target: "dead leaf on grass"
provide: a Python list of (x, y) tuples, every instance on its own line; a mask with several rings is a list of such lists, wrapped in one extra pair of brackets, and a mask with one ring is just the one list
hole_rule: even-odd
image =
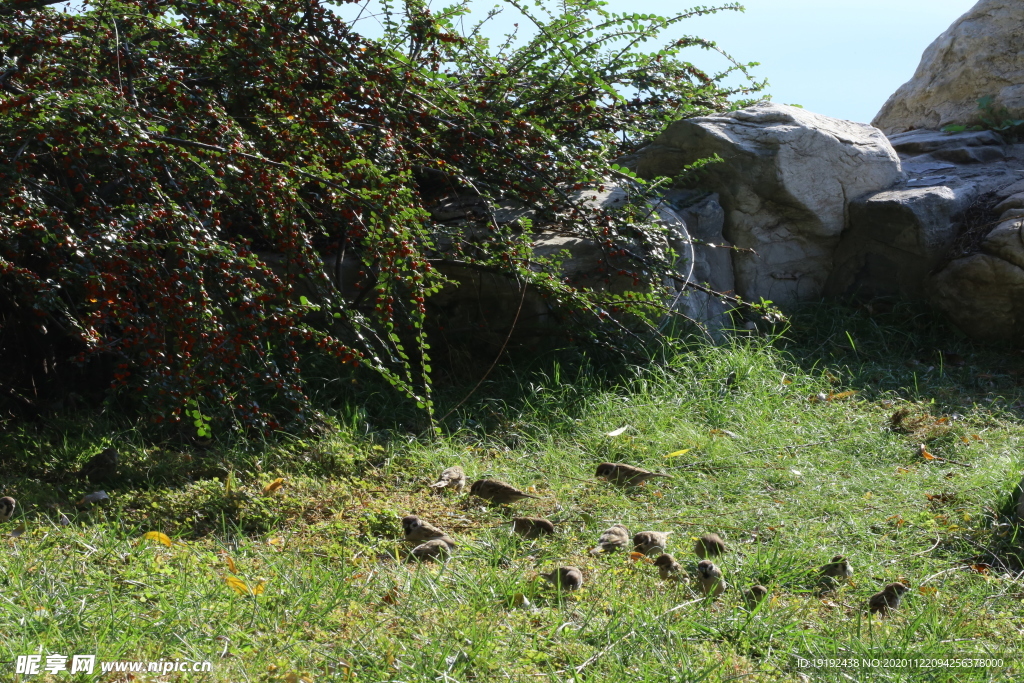
[(172, 545), (171, 539), (165, 534), (155, 531), (150, 531), (142, 535), (137, 542), (136, 545), (143, 540), (154, 540), (168, 547)]
[(282, 487), (284, 483), (284, 478), (277, 478), (265, 486), (262, 491), (263, 495), (270, 495)]

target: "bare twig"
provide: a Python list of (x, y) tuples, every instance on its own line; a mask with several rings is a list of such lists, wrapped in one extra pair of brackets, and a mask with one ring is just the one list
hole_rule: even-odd
[(934, 544), (929, 548), (927, 550), (916, 553), (911, 554), (911, 556), (917, 556), (924, 555), (928, 553), (937, 548), (941, 541), (941, 535), (937, 534), (937, 536)]

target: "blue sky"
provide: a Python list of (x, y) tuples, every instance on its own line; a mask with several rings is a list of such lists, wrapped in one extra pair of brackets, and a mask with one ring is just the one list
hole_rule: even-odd
[[(869, 123), (890, 94), (913, 75), (924, 49), (954, 21), (976, 4), (973, 0), (745, 0), (746, 12), (727, 12), (692, 19), (677, 25), (673, 33), (664, 34), (666, 39), (688, 33), (713, 40), (741, 62), (760, 61), (754, 73), (769, 80), (769, 91), (776, 102), (801, 104), (809, 110), (834, 117)], [(662, 0), (610, 0), (607, 9), (613, 12), (651, 13), (667, 16), (692, 6), (689, 2)], [(686, 58), (708, 71), (725, 66), (725, 62), (706, 54), (692, 54)], [(508, 5), (501, 20), (487, 34), (497, 39), (515, 20), (514, 9)], [(471, 0), (476, 14), (481, 15), (501, 0)], [(360, 21), (356, 27), (366, 35), (379, 35), (372, 19)], [(357, 6), (349, 5), (339, 9), (343, 16), (353, 16)], [(444, 0), (430, 4), (434, 9), (454, 4), (454, 0)]]

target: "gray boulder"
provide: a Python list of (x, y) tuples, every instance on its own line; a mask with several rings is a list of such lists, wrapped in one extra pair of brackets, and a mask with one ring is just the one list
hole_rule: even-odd
[[(664, 234), (644, 243), (636, 240), (628, 247), (634, 256), (663, 258), (671, 247), (677, 256), (677, 277), (658, 284), (665, 304), (695, 322), (715, 341), (720, 341), (731, 324), (730, 307), (711, 294), (684, 286), (687, 278), (707, 289), (726, 292), (734, 290), (728, 246), (722, 235), (724, 213), (713, 196), (703, 197), (677, 212), (673, 201), (637, 202), (628, 187), (609, 181), (602, 186), (574, 192), (573, 197), (583, 208), (617, 210), (633, 203), (649, 213), (649, 218), (664, 228)], [(532, 288), (522, 289), (519, 283), (503, 274), (457, 264), (441, 264), (439, 269), (451, 282), (429, 298), (437, 322), (437, 334), (448, 342), (471, 339), (477, 351), (496, 352), (511, 338), (517, 345), (540, 346), (552, 337), (563, 323), (556, 302), (544, 298)], [(532, 236), (531, 249), (536, 258), (558, 260), (560, 273), (573, 286), (616, 296), (646, 290), (651, 286), (625, 273), (643, 268), (629, 255), (606, 253), (596, 237), (543, 231)], [(449, 233), (443, 241), (460, 238), (472, 241), (478, 237), (465, 220), (471, 215), (486, 216), (501, 224), (526, 215), (523, 207), (490, 205), (479, 197), (445, 199), (434, 209), (432, 217), (447, 224)]]
[[(850, 203), (847, 228), (835, 253), (834, 267), (826, 292), (834, 296), (896, 296), (913, 300), (929, 300), (934, 294), (931, 274), (943, 268), (959, 245), (979, 242), (991, 228), (991, 216), (1004, 212), (1007, 218), (1024, 208), (1024, 202), (1012, 197), (1024, 191), (1024, 156), (1019, 145), (1000, 145), (1002, 138), (988, 131), (949, 133), (927, 130), (918, 130), (891, 136), (892, 144), (901, 157), (907, 180), (883, 191), (859, 197)], [(997, 149), (999, 153), (971, 156), (971, 151)], [(978, 163), (980, 157), (993, 160)]]
[[(968, 131), (952, 133), (923, 129), (889, 136), (890, 142), (899, 155), (920, 155), (929, 154), (930, 158), (957, 163), (985, 163), (1000, 160), (1005, 157), (1004, 147), (1005, 141), (994, 131)], [(922, 161), (923, 157), (917, 156), (918, 161)]]
[(834, 269), (829, 278), (827, 293), (832, 296), (861, 296), (865, 297), (894, 295), (917, 300), (927, 298), (927, 278), (929, 273), (944, 260), (959, 231), (954, 218), (965, 210), (979, 196), (978, 187), (975, 183), (954, 181), (946, 185), (923, 187), (902, 187), (871, 194), (851, 201), (849, 209), (849, 225), (835, 253)]
[(786, 105), (763, 103), (736, 112), (676, 121), (636, 156), (635, 169), (640, 177), (675, 176), (688, 164), (717, 154), (724, 162), (706, 166), (699, 184), (718, 194), (725, 213), (724, 237), (746, 251), (733, 253), (737, 293), (749, 300), (767, 299), (783, 305), (820, 298), (832, 267), (832, 256), (846, 223), (847, 202), (859, 196), (884, 189), (902, 178), (899, 159), (881, 132), (867, 125), (830, 118)]
[(979, 122), (978, 99), (992, 95), (995, 108), (1006, 108), (1015, 113), (1024, 112), (1024, 53), (1021, 49), (1022, 29), (1024, 25), (1024, 4), (1016, 0), (982, 0), (958, 19), (926, 49), (913, 77), (896, 91), (883, 106), (871, 123), (889, 134), (920, 128), (940, 128), (950, 124), (972, 125)]
[(931, 279), (933, 303), (941, 310), (962, 330), (971, 337), (983, 342), (1020, 344), (1024, 339), (1024, 239), (1021, 219), (1012, 219), (1002, 223), (985, 238), (978, 252), (953, 260)]

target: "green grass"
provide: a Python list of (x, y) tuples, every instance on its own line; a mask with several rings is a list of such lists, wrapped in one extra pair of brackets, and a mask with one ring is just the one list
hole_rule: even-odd
[[(631, 370), (615, 383), (597, 379), (591, 364), (565, 364), (527, 375), (510, 371), (486, 383), (453, 420), (462, 427), (430, 444), (365, 413), (350, 410), (342, 428), (320, 438), (193, 447), (147, 443), (138, 430), (106, 431), (104, 417), (72, 416), (65, 422), (7, 430), (2, 441), (12, 473), (2, 492), (22, 502), (15, 519), (4, 525), (0, 563), (0, 661), (29, 653), (96, 654), (100, 660), (210, 660), (213, 673), (134, 679), (157, 681), (380, 681), (948, 681), (1021, 680), (1024, 604), (1018, 534), (1004, 516), (1021, 473), (1020, 356), (972, 347), (931, 319), (904, 309), (882, 314), (837, 309), (797, 318), (785, 338), (690, 350), (665, 365)], [(663, 584), (652, 566), (622, 553), (594, 556), (588, 553), (602, 530), (617, 521), (632, 530), (672, 530), (669, 551), (693, 571), (692, 537), (718, 531), (732, 548), (719, 562), (733, 590), (710, 604), (685, 587)], [(496, 510), (464, 495), (430, 493), (425, 483), (456, 462), (473, 478), (492, 475), (543, 497)], [(79, 512), (72, 503), (91, 488), (60, 474), (113, 441), (128, 461), (107, 505)], [(398, 519), (413, 510), (450, 532), (461, 544), (449, 562), (419, 566), (389, 559), (404, 552)], [(942, 658), (1003, 656), (1002, 669), (799, 669), (794, 658)], [(592, 478), (602, 460), (620, 460), (674, 475), (631, 491)], [(852, 581), (831, 595), (818, 595), (813, 570), (836, 554), (847, 554), (856, 571)], [(912, 586), (902, 609), (886, 620), (866, 614), (867, 597), (898, 578)], [(511, 512), (545, 515), (557, 523), (556, 536), (527, 542), (509, 534)], [(585, 589), (563, 596), (536, 580), (537, 573), (567, 563), (584, 570)], [(767, 586), (773, 596), (752, 614), (744, 609), (737, 590), (757, 583)], [(240, 595), (224, 580), (233, 575), (262, 594)], [(160, 530), (174, 540), (170, 548), (141, 535)], [(261, 490), (278, 476), (287, 480), (272, 496)], [(25, 680), (95, 680), (66, 674)], [(890, 417), (901, 408), (909, 413), (895, 428)], [(5, 536), (21, 523), (27, 528), (20, 537)], [(452, 387), (452, 405), (468, 390)], [(919, 455), (921, 442), (936, 460)], [(605, 433), (629, 425), (618, 438)]]

